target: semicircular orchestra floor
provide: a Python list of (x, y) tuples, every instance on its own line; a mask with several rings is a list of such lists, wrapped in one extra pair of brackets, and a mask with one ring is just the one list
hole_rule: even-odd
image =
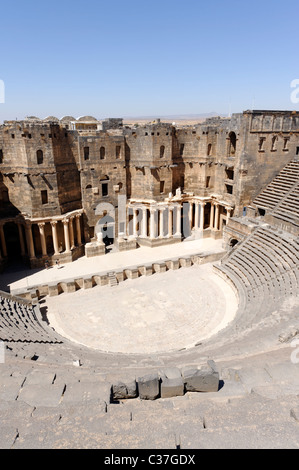
[(115, 287), (99, 286), (69, 294), (64, 293), (57, 297), (46, 297), (47, 316), (51, 326), (63, 336), (77, 343), (106, 352), (131, 353), (151, 353), (172, 351), (192, 347), (203, 339), (211, 336), (224, 327), (234, 318), (237, 308), (237, 299), (231, 287), (213, 272), (211, 263), (181, 269), (125, 281)]

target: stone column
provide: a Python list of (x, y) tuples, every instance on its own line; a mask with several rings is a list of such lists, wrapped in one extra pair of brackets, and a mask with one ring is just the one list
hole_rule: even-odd
[(200, 203), (200, 227), (199, 227), (202, 232), (204, 229), (204, 211), (205, 203), (203, 202), (204, 203)]
[(192, 230), (193, 224), (193, 202), (189, 201), (189, 218), (190, 230)]
[(76, 217), (76, 222), (77, 238), (77, 242), (79, 246), (82, 244), (81, 231), (80, 220), (81, 214), (78, 214), (74, 217)]
[(168, 207), (168, 237), (172, 237), (173, 233), (173, 207)]
[(26, 223), (25, 228), (26, 238), (28, 251), (30, 258), (35, 258), (35, 254), (33, 238), (32, 231), (32, 227), (31, 223)]
[(138, 237), (137, 224), (137, 214), (138, 210), (137, 208), (133, 208), (133, 235), (134, 237)]
[(54, 250), (54, 254), (57, 255), (59, 254), (58, 238), (57, 233), (57, 221), (52, 221), (50, 222), (52, 229), (52, 234)]
[(199, 210), (200, 204), (197, 200), (195, 203), (195, 219), (194, 226), (195, 230), (197, 230), (199, 225)]
[(178, 205), (176, 207), (176, 231), (175, 236), (177, 236), (181, 237), (181, 207), (182, 206)]
[(227, 212), (226, 217), (226, 225), (228, 224), (230, 217), (231, 213), (231, 209), (229, 208), (227, 208), (226, 211)]
[(66, 252), (70, 252), (70, 247), (69, 230), (69, 223), (68, 219), (64, 219), (63, 221), (64, 231), (65, 249)]
[(22, 256), (25, 255), (25, 247), (23, 235), (22, 229), (22, 225), (21, 223), (17, 223), (19, 235), (20, 244), (21, 250), (21, 254)]
[(214, 228), (213, 227), (214, 215), (214, 206), (213, 202), (211, 202), (210, 215), (210, 229)]
[(160, 208), (159, 211), (159, 237), (162, 238), (164, 237), (164, 214), (165, 208)]
[(217, 230), (218, 230), (219, 216), (219, 204), (217, 203), (215, 204), (216, 208), (215, 216), (214, 225), (214, 229)]
[(156, 224), (155, 219), (156, 209), (152, 208), (150, 208), (150, 237), (151, 239), (156, 238)]
[(44, 227), (45, 227), (45, 223), (38, 223), (39, 230), (40, 236), (41, 241), (42, 253), (43, 256), (47, 256), (47, 252), (45, 236)]
[(5, 238), (4, 229), (4, 223), (0, 224), (0, 236), (2, 248), (2, 253), (5, 258), (7, 255), (7, 250)]
[(75, 248), (74, 235), (73, 218), (72, 216), (69, 220), (70, 237), (71, 250)]
[(144, 207), (142, 209), (142, 237), (146, 238), (147, 236), (147, 209), (148, 208)]

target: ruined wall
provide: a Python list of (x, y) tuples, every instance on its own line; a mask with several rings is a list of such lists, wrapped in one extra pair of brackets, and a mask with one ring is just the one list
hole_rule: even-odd
[(80, 179), (82, 198), (82, 206), (85, 212), (85, 225), (87, 229), (86, 239), (94, 237), (94, 227), (102, 216), (96, 209), (100, 203), (108, 203), (113, 205), (116, 209), (116, 223), (117, 219), (118, 195), (126, 195), (125, 143), (124, 138), (121, 133), (98, 131), (93, 135), (79, 134), (74, 131), (70, 137), (73, 142), (74, 151), (80, 172)]
[(298, 145), (299, 127), (299, 113), (282, 111), (248, 111), (243, 113), (240, 131), (240, 148), (238, 156), (238, 178), (236, 182), (236, 209), (240, 215), (243, 206), (247, 206), (261, 191), (281, 170), (287, 163), (293, 159), (296, 154)]
[(7, 187), (10, 203), (23, 214), (30, 217), (45, 217), (62, 214), (70, 210), (81, 207), (81, 199), (78, 169), (70, 148), (68, 144), (68, 136), (66, 131), (58, 125), (21, 122), (17, 123), (14, 122), (2, 127), (3, 145), (3, 157), (1, 165), (1, 170), (3, 177), (3, 184)]
[(173, 189), (172, 163), (173, 143), (173, 129), (171, 125), (163, 124), (156, 124), (125, 131), (127, 163), (128, 169), (127, 169), (130, 191), (130, 197), (138, 199), (154, 199), (159, 200), (164, 199)]
[(20, 213), (31, 218), (48, 217), (59, 215), (84, 207), (85, 241), (94, 236), (94, 228), (101, 216), (96, 210), (101, 202), (111, 203), (116, 210), (116, 223), (117, 218), (118, 194), (134, 199), (163, 201), (179, 187), (186, 193), (202, 197), (212, 197), (221, 202), (235, 207), (233, 215), (240, 216), (243, 210), (299, 151), (299, 113), (283, 111), (246, 111), (228, 118), (212, 118), (193, 127), (176, 128), (170, 124), (156, 122), (144, 126), (129, 128), (121, 127), (121, 120), (112, 121), (115, 129), (78, 131), (67, 129), (65, 124), (57, 122), (34, 121), (6, 122), (0, 128), (0, 217)]

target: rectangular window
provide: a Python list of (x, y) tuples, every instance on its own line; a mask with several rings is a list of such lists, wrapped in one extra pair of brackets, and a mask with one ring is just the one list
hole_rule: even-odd
[(0, 149), (0, 163), (3, 163), (3, 151), (4, 150)]
[(184, 144), (182, 144), (184, 143), (180, 144), (180, 156), (183, 156), (184, 150)]
[(103, 183), (102, 186), (102, 197), (108, 196), (108, 183)]
[(299, 148), (297, 145), (296, 150), (296, 155), (299, 155)]
[(283, 149), (283, 151), (287, 151), (289, 150), (288, 147), (289, 138), (284, 138)]
[(264, 152), (264, 145), (266, 138), (264, 137), (260, 137), (259, 142), (259, 149), (257, 149), (261, 152)]
[(48, 202), (48, 194), (47, 190), (42, 190), (41, 192), (41, 196), (42, 204), (47, 204)]
[(229, 194), (233, 194), (233, 186), (228, 184), (225, 185), (226, 189), (226, 193)]
[(165, 181), (160, 181), (160, 193), (164, 193), (164, 191)]
[(121, 146), (116, 146), (116, 158), (120, 158), (121, 152)]
[(84, 147), (84, 160), (89, 160), (89, 147)]
[(206, 178), (206, 188), (209, 188), (210, 184), (210, 178), (212, 177), (208, 176)]
[(232, 180), (234, 179), (234, 170), (232, 169), (227, 168), (225, 171), (226, 175), (226, 178)]

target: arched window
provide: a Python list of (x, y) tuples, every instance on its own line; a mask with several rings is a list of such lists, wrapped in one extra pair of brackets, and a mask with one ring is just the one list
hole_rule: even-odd
[(37, 150), (36, 154), (37, 158), (37, 164), (42, 164), (43, 162), (43, 151), (41, 150)]
[(102, 146), (100, 149), (100, 159), (104, 159), (105, 157), (105, 147)]
[(163, 158), (165, 153), (165, 146), (163, 145), (161, 146), (160, 147), (160, 158)]
[(209, 143), (207, 149), (207, 155), (210, 156), (212, 151), (212, 145), (213, 144)]
[(234, 156), (236, 151), (236, 136), (235, 132), (231, 132), (229, 133), (228, 142), (228, 156)]
[(86, 187), (86, 189), (91, 189), (92, 187), (91, 183), (90, 185), (89, 183)]

